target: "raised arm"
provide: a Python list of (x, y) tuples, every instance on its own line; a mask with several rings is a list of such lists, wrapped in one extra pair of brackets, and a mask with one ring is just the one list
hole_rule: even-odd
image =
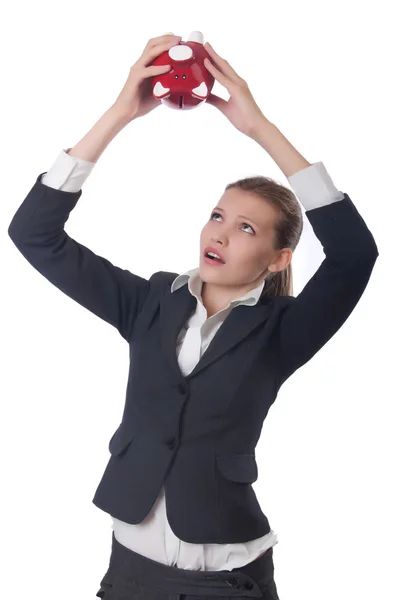
[(292, 298), (281, 316), (277, 331), (279, 350), (281, 383), (306, 362), (335, 334), (351, 313), (362, 295), (369, 280), (375, 262), (379, 253), (373, 236), (348, 194), (337, 191), (321, 163), (309, 164), (273, 124), (264, 119), (259, 122), (253, 137), (272, 157), (283, 171), (305, 208), (305, 212), (316, 236), (322, 244), (325, 258), (316, 272), (296, 298)]
[(110, 142), (127, 124), (161, 106), (161, 101), (153, 99), (147, 79), (168, 71), (171, 65), (150, 66), (157, 56), (177, 43), (180, 37), (172, 35), (163, 35), (149, 40), (140, 57), (131, 68), (126, 81), (115, 102), (80, 141), (66, 153), (61, 153), (59, 160), (49, 172), (40, 174), (32, 188), (18, 209), (9, 226), (8, 233), (15, 245), (31, 265), (64, 293), (95, 314), (118, 329), (124, 339), (129, 340), (134, 322), (148, 295), (151, 282), (113, 264), (70, 237), (64, 230), (65, 224), (82, 193), (79, 187)]
[(349, 196), (345, 193), (342, 200), (305, 212), (315, 234), (322, 244), (325, 258), (318, 269), (299, 294), (284, 311), (278, 325), (278, 336), (280, 356), (281, 384), (295, 371), (309, 360), (340, 328), (355, 308), (366, 287), (378, 255), (378, 251), (373, 237)]
[(17, 248), (33, 267), (65, 294), (96, 315), (116, 328), (127, 342), (130, 338), (132, 327), (149, 291), (150, 281), (118, 267), (69, 236), (64, 229), (65, 224), (82, 194), (81, 185), (91, 171), (96, 161), (110, 142), (127, 123), (124, 114), (112, 108), (106, 112), (70, 153), (62, 152), (49, 171), (38, 176), (35, 183), (15, 214), (8, 228), (9, 235)]
[[(70, 192), (50, 187), (41, 182), (41, 173), (32, 188), (15, 214), (8, 228), (9, 235), (17, 248), (33, 267), (65, 294), (102, 319), (115, 327), (127, 342), (130, 338), (132, 327), (149, 291), (150, 282), (126, 270), (113, 265), (110, 261), (96, 254), (91, 250), (68, 235), (63, 228), (71, 211), (76, 205), (83, 191)], [(58, 172), (55, 167), (50, 173), (51, 177), (56, 177)]]

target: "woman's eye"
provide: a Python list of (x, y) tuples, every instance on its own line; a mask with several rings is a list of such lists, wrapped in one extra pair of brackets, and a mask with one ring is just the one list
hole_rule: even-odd
[(243, 225), (248, 227), (254, 232), (253, 228), (249, 225), (249, 224), (245, 223)]
[[(211, 218), (212, 220), (215, 215), (220, 216), (221, 216), (220, 213), (218, 213), (214, 212), (213, 214), (212, 212)], [(246, 226), (245, 225), (249, 227), (253, 232), (254, 233), (255, 233), (253, 229), (249, 224), (245, 223), (242, 225)]]

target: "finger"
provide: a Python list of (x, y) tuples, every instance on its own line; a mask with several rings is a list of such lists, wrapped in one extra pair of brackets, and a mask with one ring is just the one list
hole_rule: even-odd
[(160, 36), (155, 37), (150, 39), (147, 44), (147, 47), (149, 47), (160, 44), (166, 42), (172, 38), (177, 39), (180, 41), (182, 40), (182, 36), (176, 36), (175, 34), (171, 33), (167, 33)]
[(215, 79), (221, 83), (224, 87), (230, 91), (229, 89), (233, 83), (230, 79), (226, 77), (223, 73), (214, 66), (209, 59), (205, 58), (204, 60), (204, 64), (208, 70), (214, 77)]
[(175, 36), (167, 36), (168, 38), (172, 37), (168, 41), (146, 48), (137, 63), (140, 67), (146, 67), (158, 56), (175, 45), (177, 45), (179, 41), (179, 38)]
[(210, 56), (213, 61), (222, 72), (226, 76), (233, 82), (238, 83), (240, 77), (227, 61), (217, 54), (208, 41), (204, 45)]
[(142, 77), (146, 79), (146, 78), (153, 77), (160, 75), (167, 72), (171, 69), (171, 65), (155, 65), (151, 66), (147, 66), (143, 72)]
[(228, 104), (228, 102), (222, 98), (212, 93), (210, 93), (206, 101), (208, 103), (219, 109), (221, 112), (225, 114), (225, 111)]

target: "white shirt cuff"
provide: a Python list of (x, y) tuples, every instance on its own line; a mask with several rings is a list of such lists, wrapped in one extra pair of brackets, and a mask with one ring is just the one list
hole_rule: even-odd
[(91, 162), (75, 157), (69, 155), (68, 152), (71, 148), (62, 150), (48, 172), (43, 175), (41, 179), (42, 183), (50, 187), (64, 191), (75, 192), (79, 191), (96, 164), (95, 162)]
[(320, 207), (343, 199), (344, 194), (336, 188), (323, 163), (319, 161), (301, 170), (287, 178), (294, 192), (304, 207), (306, 211)]

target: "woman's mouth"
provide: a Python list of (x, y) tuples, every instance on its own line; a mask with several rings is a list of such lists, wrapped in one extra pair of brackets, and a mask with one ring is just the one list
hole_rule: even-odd
[(217, 248), (210, 246), (206, 246), (204, 249), (203, 253), (203, 257), (205, 261), (209, 264), (225, 264), (225, 260), (223, 255), (217, 249)]
[(206, 263), (215, 266), (224, 266), (222, 265), (226, 264), (218, 259), (209, 257), (209, 256), (204, 255), (203, 258)]

